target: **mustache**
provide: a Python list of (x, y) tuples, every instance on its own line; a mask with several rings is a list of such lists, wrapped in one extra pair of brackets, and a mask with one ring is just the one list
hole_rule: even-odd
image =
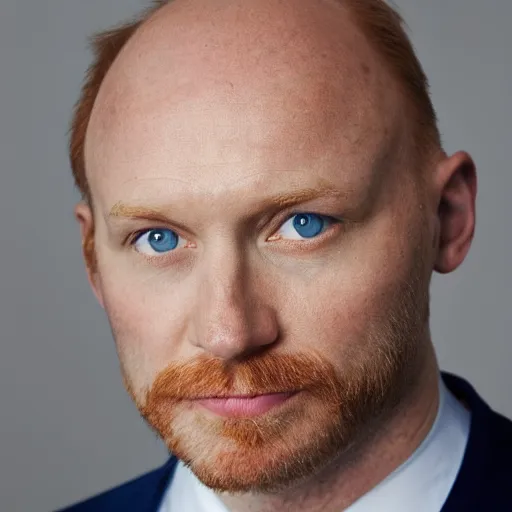
[(281, 393), (291, 393), (306, 389), (316, 391), (337, 388), (336, 374), (333, 366), (313, 352), (307, 354), (275, 354), (269, 353), (239, 361), (227, 361), (220, 359), (203, 357), (181, 364), (175, 363), (170, 365), (158, 374), (146, 397), (146, 406), (166, 400), (178, 401), (241, 396), (247, 397), (266, 394)]

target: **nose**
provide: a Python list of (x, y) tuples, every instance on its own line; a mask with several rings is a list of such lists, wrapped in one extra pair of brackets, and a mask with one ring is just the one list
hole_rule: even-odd
[(263, 283), (246, 269), (242, 263), (234, 259), (222, 258), (218, 265), (210, 265), (203, 273), (198, 288), (198, 295), (191, 322), (194, 326), (192, 336), (193, 344), (201, 348), (209, 355), (227, 360), (246, 356), (276, 342), (279, 333), (275, 311), (269, 301), (269, 294)]

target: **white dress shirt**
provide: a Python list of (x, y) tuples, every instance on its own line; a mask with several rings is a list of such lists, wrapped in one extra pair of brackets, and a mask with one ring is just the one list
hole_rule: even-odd
[[(414, 453), (399, 467), (375, 487), (351, 505), (344, 512), (412, 512), (439, 512), (448, 496), (461, 465), (469, 435), (470, 421), (470, 412), (463, 407), (440, 380), (440, 399), (438, 412), (434, 423), (429, 433)], [(229, 512), (214, 492), (202, 484), (188, 468), (178, 461), (175, 473), (162, 502), (159, 512)]]

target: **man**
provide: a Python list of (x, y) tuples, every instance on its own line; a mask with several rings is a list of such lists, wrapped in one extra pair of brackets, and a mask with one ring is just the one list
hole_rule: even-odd
[(97, 37), (96, 59), (88, 75), (72, 124), (71, 155), (74, 176), (84, 198), (77, 208), (90, 284), (109, 318), (117, 345), (125, 386), (150, 426), (162, 437), (173, 456), (164, 467), (67, 510), (77, 511), (342, 511), (511, 511), (512, 424), (489, 409), (465, 380), (439, 372), (429, 330), (429, 286), (432, 272), (450, 273), (464, 261), (475, 230), (476, 167), (468, 153), (443, 153), (426, 79), (395, 12), (381, 0), (175, 0), (156, 4), (135, 22)]

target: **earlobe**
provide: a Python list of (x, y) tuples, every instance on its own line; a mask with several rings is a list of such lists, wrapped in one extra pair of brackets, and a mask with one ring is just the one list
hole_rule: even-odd
[(469, 250), (474, 235), (475, 223), (475, 205), (477, 188), (476, 171), (472, 158), (466, 152), (459, 152), (441, 162), (437, 171), (438, 207), (437, 211), (438, 219), (438, 230), (436, 258), (434, 269), (441, 273), (449, 273), (456, 269), (464, 260)]
[(75, 206), (75, 216), (80, 226), (82, 242), (82, 250), (87, 273), (88, 280), (95, 296), (102, 307), (104, 307), (100, 280), (97, 271), (97, 265), (95, 245), (95, 230), (93, 214), (90, 206), (86, 203), (82, 201)]

